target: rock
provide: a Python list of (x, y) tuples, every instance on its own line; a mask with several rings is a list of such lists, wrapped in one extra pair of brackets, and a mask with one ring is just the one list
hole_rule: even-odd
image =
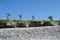
[(4, 22), (0, 21), (0, 28), (5, 28), (6, 26), (6, 22)]
[(17, 23), (17, 27), (26, 27), (26, 24), (24, 23)]
[(29, 25), (29, 27), (33, 27), (31, 26), (36, 27), (37, 27), (41, 26), (41, 22), (39, 22), (33, 21), (35, 22), (31, 22)]
[(54, 26), (51, 22), (47, 21), (45, 22), (44, 23), (42, 26)]
[(52, 26), (48, 27), (38, 27), (26, 28), (12, 28), (0, 29), (0, 40), (60, 40), (60, 26)]

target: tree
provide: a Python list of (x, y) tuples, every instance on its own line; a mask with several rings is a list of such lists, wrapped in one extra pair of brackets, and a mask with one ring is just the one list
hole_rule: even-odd
[(12, 15), (9, 13), (5, 14), (7, 15), (7, 20), (10, 20), (9, 17), (10, 16)]
[(19, 16), (21, 22), (22, 18), (22, 15), (21, 14)]
[(51, 16), (49, 16), (50, 21), (53, 21), (53, 17)]
[(9, 17), (12, 15), (9, 13), (5, 14), (7, 15), (7, 22), (9, 22), (11, 27), (16, 27), (16, 25), (14, 25), (12, 19), (11, 21)]
[(32, 20), (36, 19), (34, 18), (36, 17), (32, 15)]

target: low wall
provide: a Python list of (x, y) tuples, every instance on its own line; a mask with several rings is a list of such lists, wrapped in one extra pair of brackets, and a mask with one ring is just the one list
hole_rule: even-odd
[(60, 26), (51, 26), (47, 27), (37, 27), (25, 28), (10, 28), (0, 29), (0, 40), (60, 40)]

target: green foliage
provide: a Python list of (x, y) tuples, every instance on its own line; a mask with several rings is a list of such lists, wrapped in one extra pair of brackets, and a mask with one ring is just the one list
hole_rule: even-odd
[(32, 20), (36, 19), (35, 18), (35, 16), (32, 16)]
[(12, 15), (9, 13), (7, 13), (6, 16), (7, 17), (7, 21), (11, 20), (8, 18)]
[(19, 15), (20, 21), (22, 21), (22, 15), (21, 14)]
[(53, 21), (53, 17), (51, 16), (49, 16), (50, 21)]

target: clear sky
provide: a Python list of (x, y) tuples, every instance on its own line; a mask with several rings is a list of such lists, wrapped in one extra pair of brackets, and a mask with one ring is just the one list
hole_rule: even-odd
[(23, 19), (26, 20), (31, 20), (33, 18), (30, 16), (34, 15), (35, 16), (35, 20), (48, 20), (48, 16), (52, 15), (54, 20), (60, 20), (60, 0), (0, 0), (0, 18), (6, 18), (6, 13), (11, 13), (11, 15), (10, 19), (19, 19), (19, 16), (17, 15), (22, 14), (23, 15)]

